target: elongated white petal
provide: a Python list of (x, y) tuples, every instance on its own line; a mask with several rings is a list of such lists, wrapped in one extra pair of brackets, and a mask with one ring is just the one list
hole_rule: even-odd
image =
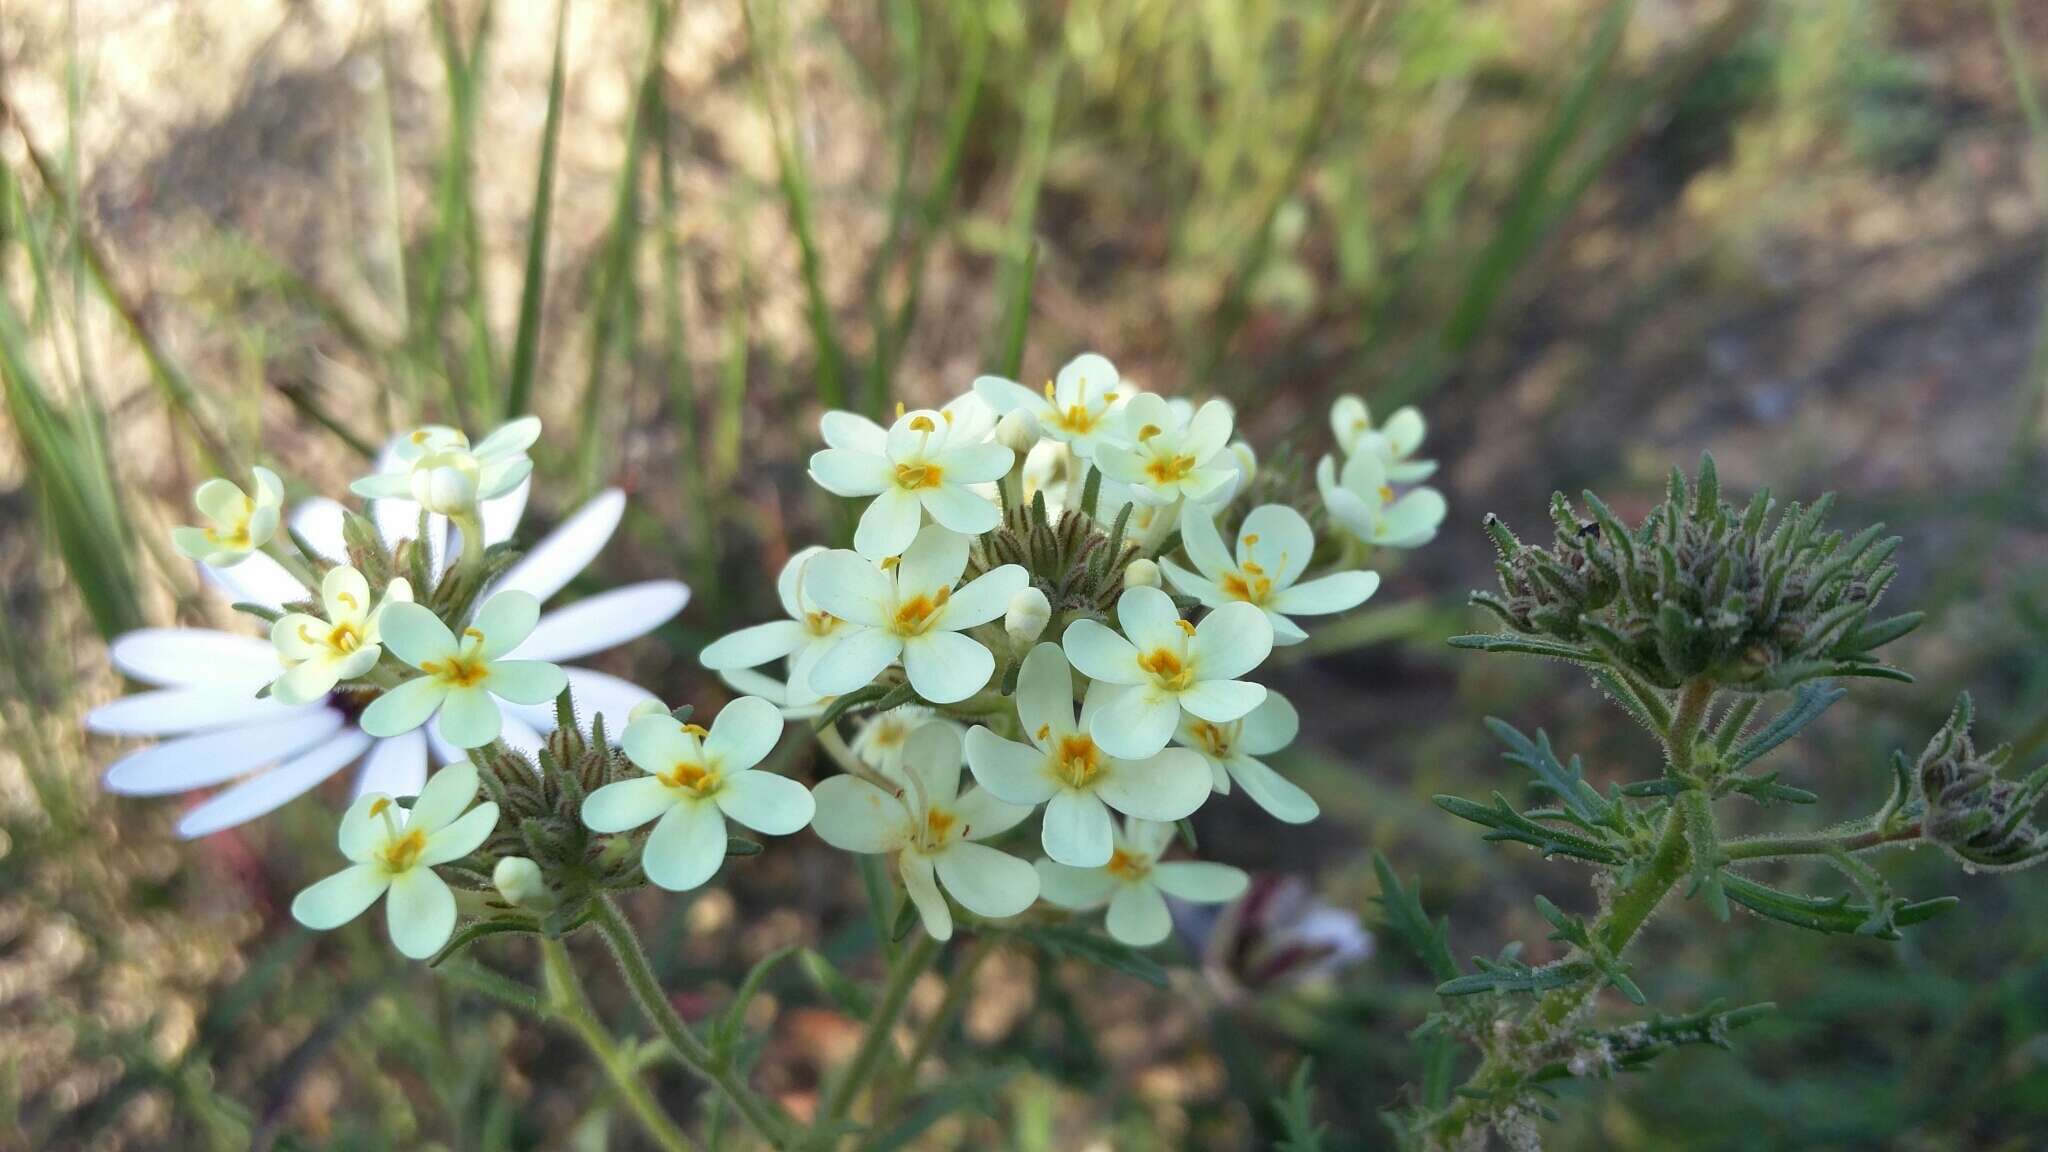
[(1069, 624), (1062, 639), (1063, 650), (1074, 668), (1094, 680), (1117, 684), (1131, 685), (1139, 683), (1145, 676), (1137, 663), (1138, 652), (1131, 642), (1099, 622), (1081, 618)]
[(952, 918), (950, 909), (936, 884), (932, 861), (925, 856), (905, 851), (899, 858), (899, 872), (904, 882), (906, 895), (917, 909), (925, 931), (934, 939), (940, 941), (949, 940), (952, 934)]
[(276, 559), (262, 552), (255, 552), (230, 567), (203, 566), (202, 571), (208, 581), (220, 588), (233, 602), (253, 604), (278, 611), (288, 604), (309, 600), (313, 594)]
[(683, 800), (662, 816), (649, 836), (643, 850), (642, 865), (649, 879), (658, 886), (671, 891), (688, 891), (699, 886), (715, 874), (725, 857), (727, 837), (724, 818), (713, 802), (691, 798)]
[(340, 712), (325, 707), (296, 711), (277, 720), (175, 739), (126, 755), (109, 767), (103, 781), (107, 790), (128, 795), (165, 795), (219, 783), (295, 755), (334, 734), (344, 725)]
[(539, 618), (539, 600), (531, 595), (517, 590), (505, 590), (492, 593), (474, 613), (468, 634), (481, 634), (477, 652), (486, 660), (494, 660), (515, 650), (533, 631)]
[(109, 659), (123, 674), (148, 684), (166, 686), (249, 684), (253, 689), (278, 674), (278, 659), (270, 644), (264, 639), (209, 629), (151, 628), (122, 633), (109, 647)]
[[(991, 441), (949, 447), (935, 456), (933, 461), (943, 467), (944, 487), (965, 495), (974, 495), (961, 486), (996, 481), (1009, 472), (1015, 463), (1015, 455), (1008, 447)], [(990, 503), (984, 498), (975, 496), (983, 505)], [(937, 519), (939, 513), (927, 505)]]
[(417, 795), (427, 779), (427, 742), (424, 732), (415, 730), (395, 737), (375, 740), (358, 773), (354, 794), (359, 797), (368, 793), (381, 793), (395, 797)]
[[(1075, 717), (1072, 674), (1065, 655), (1058, 645), (1048, 642), (1036, 645), (1024, 660), (1018, 675), (1015, 701), (1026, 738), (1044, 749), (1055, 736), (1074, 730)], [(973, 746), (970, 741), (969, 753), (972, 758)]]
[(416, 960), (429, 958), (446, 944), (453, 932), (458, 913), (454, 896), (445, 882), (428, 867), (414, 867), (393, 876), (386, 902), (387, 928), (393, 943), (403, 955)]
[(1075, 910), (1086, 910), (1107, 903), (1117, 886), (1115, 879), (1105, 869), (1069, 867), (1048, 859), (1040, 859), (1035, 866), (1040, 878), (1040, 897), (1059, 907)]
[(1090, 736), (1100, 748), (1119, 759), (1140, 760), (1150, 757), (1165, 747), (1179, 721), (1181, 706), (1172, 696), (1161, 693), (1147, 685), (1133, 685), (1122, 689), (1107, 701), (1092, 718), (1089, 727)]
[(893, 467), (886, 456), (849, 449), (828, 448), (812, 455), (809, 464), (809, 476), (829, 493), (844, 497), (861, 497), (875, 495), (894, 485)]
[[(956, 533), (977, 535), (993, 530), (1001, 523), (1002, 513), (996, 504), (971, 490), (949, 483), (933, 488), (922, 489), (918, 494), (919, 503), (933, 521)], [(1008, 457), (1008, 450), (990, 444)]]
[(1040, 804), (1052, 798), (1058, 787), (1048, 771), (1046, 753), (1036, 748), (1004, 739), (985, 727), (977, 726), (968, 732), (965, 743), (967, 760), (972, 773), (979, 784), (1000, 799), (1017, 804)]
[(961, 826), (961, 838), (969, 840), (986, 840), (1009, 830), (1022, 822), (1034, 811), (1033, 805), (1006, 803), (985, 788), (971, 788), (952, 801), (951, 810)]
[(923, 513), (922, 505), (915, 493), (893, 484), (876, 496), (863, 513), (857, 525), (854, 540), (854, 548), (861, 556), (878, 561), (889, 556), (902, 554), (916, 537)]
[(1206, 680), (1180, 694), (1179, 703), (1189, 714), (1214, 723), (1225, 723), (1241, 718), (1262, 702), (1266, 694), (1264, 686), (1245, 681), (1229, 680)]
[(412, 807), (408, 827), (430, 835), (449, 824), (478, 797), (479, 779), (477, 769), (467, 761), (449, 765), (433, 775), (421, 792)]
[(933, 594), (942, 589), (951, 590), (959, 580), (969, 558), (970, 537), (934, 524), (919, 531), (908, 547), (903, 550), (895, 574), (900, 595), (905, 598), (918, 594)]
[(727, 777), (716, 798), (717, 805), (727, 817), (757, 832), (772, 835), (791, 835), (809, 824), (815, 815), (815, 804), (810, 791), (794, 780), (770, 772), (746, 770)]
[(128, 696), (93, 710), (85, 717), (88, 731), (104, 735), (127, 736), (168, 735), (280, 719), (301, 710), (273, 699), (257, 698), (253, 689), (228, 687), (192, 687), (151, 690)]
[(1037, 872), (1029, 863), (985, 845), (971, 842), (957, 842), (935, 856), (933, 863), (946, 891), (965, 908), (986, 918), (1003, 918), (1021, 913), (1037, 899), (1039, 888)]
[(348, 554), (343, 528), (345, 509), (339, 502), (324, 497), (313, 497), (299, 504), (295, 509), (291, 518), (292, 531), (302, 540), (316, 551), (322, 559), (335, 563), (346, 562)]
[(788, 656), (808, 644), (811, 634), (804, 625), (794, 620), (781, 620), (747, 627), (722, 637), (700, 651), (699, 659), (704, 667), (715, 670), (751, 668)]
[(959, 792), (959, 782), (963, 761), (963, 736), (954, 725), (936, 721), (923, 724), (906, 739), (904, 751), (905, 770), (922, 786), (924, 802), (931, 806), (942, 807), (952, 804)]
[(1261, 756), (1279, 751), (1292, 744), (1299, 732), (1300, 720), (1294, 706), (1277, 691), (1269, 691), (1265, 699), (1245, 717), (1237, 742), (1237, 751), (1254, 756)]
[(584, 824), (594, 831), (606, 834), (624, 832), (641, 826), (663, 815), (679, 801), (681, 794), (656, 776), (648, 775), (621, 780), (602, 786), (584, 799), (580, 813)]
[(1108, 864), (1113, 846), (1113, 829), (1110, 815), (1102, 800), (1091, 792), (1062, 790), (1052, 796), (1044, 811), (1042, 823), (1042, 843), (1047, 855), (1057, 862), (1081, 868), (1093, 868)]
[(808, 687), (819, 695), (839, 695), (856, 690), (872, 682), (879, 673), (896, 661), (903, 649), (902, 639), (889, 631), (877, 628), (857, 628), (845, 632), (818, 660), (810, 674)]
[(567, 682), (567, 675), (559, 666), (541, 660), (507, 659), (492, 662), (486, 684), (491, 694), (517, 704), (536, 706), (552, 703), (561, 693)]
[(1248, 877), (1241, 869), (1221, 864), (1197, 861), (1171, 861), (1155, 864), (1150, 877), (1162, 893), (1184, 900), (1202, 903), (1221, 903), (1236, 899), (1248, 887)]
[(1235, 570), (1236, 565), (1214, 522), (1212, 514), (1206, 509), (1194, 509), (1181, 520), (1182, 544), (1190, 559), (1205, 577), (1212, 581), (1220, 577), (1222, 573)]
[[(618, 677), (591, 669), (568, 667), (562, 669), (571, 691), (579, 723), (586, 727), (600, 714), (604, 717), (608, 732), (614, 740), (626, 728), (629, 713), (639, 704), (655, 699), (653, 693)], [(504, 702), (503, 707), (509, 721), (516, 718), (524, 725), (544, 731), (552, 731), (556, 726), (556, 715), (553, 700), (531, 705)]]
[(608, 488), (576, 511), (556, 529), (546, 536), (494, 585), (494, 591), (523, 591), (543, 602), (561, 590), (597, 556), (614, 533), (622, 517), (626, 501), (623, 491)]
[(322, 880), (302, 891), (295, 898), (290, 910), (295, 920), (314, 930), (328, 930), (352, 921), (384, 894), (389, 884), (388, 876), (379, 866), (357, 864)]
[(503, 716), (500, 706), (487, 690), (480, 686), (452, 688), (446, 691), (435, 725), (436, 733), (456, 747), (466, 749), (481, 747), (497, 737), (503, 728)]
[(1195, 812), (1213, 791), (1213, 775), (1203, 755), (1187, 749), (1169, 748), (1144, 761), (1115, 763), (1095, 787), (1103, 801), (1126, 815), (1157, 821), (1177, 821)]
[(851, 412), (832, 410), (821, 416), (820, 426), (821, 436), (832, 448), (847, 449), (880, 456), (886, 451), (886, 430), (867, 418)]
[(1181, 617), (1170, 596), (1160, 589), (1147, 587), (1133, 587), (1125, 590), (1119, 598), (1117, 606), (1118, 619), (1131, 644), (1141, 651), (1164, 648), (1179, 652), (1185, 642), (1185, 636), (1180, 627)]
[(1292, 824), (1302, 824), (1316, 819), (1320, 812), (1319, 804), (1308, 793), (1263, 762), (1250, 756), (1235, 756), (1225, 763), (1231, 777), (1253, 801), (1276, 819)]
[(1005, 564), (988, 571), (956, 590), (942, 610), (936, 626), (944, 629), (958, 631), (994, 620), (1004, 615), (1012, 599), (1029, 586), (1029, 573), (1021, 565)]
[(1163, 573), (1176, 589), (1209, 607), (1220, 607), (1233, 599), (1217, 583), (1188, 571), (1169, 559), (1161, 559), (1158, 563)]
[(1378, 573), (1367, 571), (1350, 571), (1328, 575), (1283, 589), (1274, 594), (1268, 605), (1275, 611), (1293, 615), (1319, 615), (1343, 612), (1362, 604), (1377, 591), (1380, 581)]
[(522, 518), (531, 490), (530, 474), (505, 494), (480, 500), (478, 509), (482, 524), (485, 545), (490, 546), (505, 542), (513, 537)]
[(1202, 680), (1233, 680), (1259, 666), (1269, 656), (1273, 641), (1272, 627), (1262, 611), (1249, 603), (1235, 603), (1218, 608), (1203, 618), (1187, 651)]
[(902, 645), (902, 656), (908, 679), (921, 697), (937, 704), (952, 703), (969, 697), (986, 685), (994, 671), (994, 656), (977, 640), (958, 632), (934, 630), (905, 640)]
[(1305, 518), (1293, 508), (1282, 504), (1265, 504), (1249, 512), (1238, 529), (1236, 553), (1241, 568), (1246, 560), (1257, 564), (1277, 587), (1284, 588), (1295, 583), (1307, 567), (1315, 547), (1313, 531)]
[(358, 729), (348, 728), (303, 754), (238, 783), (182, 815), (176, 830), (182, 838), (199, 838), (249, 821), (271, 812), (308, 791), (359, 758), (371, 745), (372, 739)]
[(804, 576), (804, 591), (821, 609), (853, 624), (876, 627), (887, 625), (892, 609), (893, 590), (889, 578), (860, 554), (844, 550), (833, 550), (815, 556), (807, 565)]
[(393, 737), (418, 728), (440, 707), (447, 693), (445, 685), (433, 677), (422, 676), (404, 683), (378, 697), (363, 711), (358, 722), (365, 732), (377, 737)]
[(778, 709), (771, 702), (759, 697), (744, 696), (726, 705), (713, 720), (703, 746), (705, 756), (723, 772), (736, 772), (754, 767), (773, 750), (782, 733), (783, 720)]
[(813, 787), (815, 811), (812, 821), (813, 831), (827, 843), (841, 850), (860, 853), (882, 853), (900, 848), (911, 833), (910, 816), (902, 802), (865, 780), (849, 775), (828, 777)]
[(446, 660), (457, 651), (456, 640), (448, 628), (434, 612), (422, 605), (408, 602), (395, 602), (385, 605), (379, 615), (379, 634), (382, 645), (400, 659), (418, 669), (431, 662)]
[(420, 865), (429, 867), (461, 859), (477, 850), (495, 830), (499, 815), (498, 804), (488, 801), (474, 807), (452, 822), (431, 834), (426, 847), (418, 859)]
[(1105, 922), (1110, 936), (1129, 947), (1149, 947), (1165, 940), (1171, 929), (1171, 918), (1162, 895), (1149, 882), (1125, 885), (1111, 900)]

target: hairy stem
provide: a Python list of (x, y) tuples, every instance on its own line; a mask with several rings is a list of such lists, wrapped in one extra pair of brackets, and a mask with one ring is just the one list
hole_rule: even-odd
[(821, 1126), (829, 1126), (847, 1116), (861, 1089), (874, 1073), (883, 1054), (891, 1042), (891, 1036), (917, 977), (928, 967), (939, 951), (939, 941), (920, 931), (916, 943), (902, 953), (890, 971), (887, 983), (866, 1027), (856, 1054), (834, 1083), (820, 1110)]
[(710, 1086), (720, 1093), (774, 1149), (791, 1148), (788, 1124), (780, 1110), (754, 1092), (723, 1059), (713, 1054), (682, 1020), (665, 993), (634, 930), (609, 896), (597, 897), (593, 922), (607, 943), (640, 1010), (673, 1049), (680, 1062)]
[(695, 1152), (692, 1144), (651, 1093), (630, 1056), (622, 1050), (597, 1017), (562, 940), (542, 937), (543, 975), (547, 990), (546, 1013), (575, 1033), (599, 1064), (613, 1089), (652, 1142), (666, 1152)]
[(909, 1055), (898, 1070), (878, 1090), (876, 1113), (886, 1115), (897, 1100), (913, 1086), (918, 1069), (938, 1048), (960, 1013), (972, 988), (975, 974), (996, 943), (995, 937), (985, 934), (977, 937), (965, 955), (959, 958), (948, 980), (944, 996), (938, 1008), (918, 1032)]
[(1922, 838), (1922, 826), (1916, 822), (1892, 828), (1859, 827), (1831, 834), (1764, 836), (1723, 842), (1723, 854), (1729, 861), (1766, 859), (1832, 854), (1836, 852), (1858, 853), (1876, 848), (1913, 842)]

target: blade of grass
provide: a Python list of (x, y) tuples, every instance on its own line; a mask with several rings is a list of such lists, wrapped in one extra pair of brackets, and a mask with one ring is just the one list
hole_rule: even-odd
[[(1994, 25), (2029, 136), (2034, 190), (2040, 213), (2048, 219), (2048, 114), (2033, 80), (2031, 54), (2018, 26), (2011, 0), (1993, 0)], [(2048, 273), (2044, 273), (2044, 294), (2028, 367), (2019, 385), (2015, 427), (2017, 432), (2010, 472), (2014, 491), (2020, 490), (2039, 443), (2044, 402), (2048, 402)]]
[(897, 97), (898, 117), (893, 129), (897, 150), (884, 239), (867, 272), (864, 294), (868, 305), (873, 344), (865, 390), (859, 407), (874, 417), (882, 411), (888, 391), (888, 365), (892, 355), (886, 287), (889, 272), (895, 266), (910, 214), (910, 184), (919, 135), (919, 112), (927, 70), (921, 19), (915, 4), (894, 0), (887, 6), (896, 55), (908, 65), (895, 70), (902, 79)]
[(530, 211), (520, 305), (504, 413), (508, 419), (525, 413), (530, 406), (533, 380), (536, 368), (546, 266), (546, 252), (552, 212), (552, 190), (565, 85), (565, 46), (570, 0), (558, 0), (548, 98), (536, 187)]
[(661, 367), (670, 388), (670, 410), (675, 426), (677, 483), (688, 526), (690, 544), (686, 564), (693, 577), (693, 586), (710, 619), (722, 619), (722, 592), (717, 579), (720, 506), (712, 497), (707, 481), (695, 368), (683, 303), (684, 270), (679, 232), (679, 205), (664, 89), (657, 88), (650, 131), (658, 163), (656, 232), (660, 248)]
[(1020, 372), (1039, 253), (1035, 237), (1035, 215), (1049, 155), (1066, 61), (1063, 39), (1051, 65), (1042, 69), (1027, 96), (1024, 111), (1024, 141), (1012, 187), (1010, 219), (1006, 231), (1004, 267), (999, 292), (1005, 303), (1004, 320), (999, 329), (1003, 343), (995, 359), (999, 373), (1015, 380)]

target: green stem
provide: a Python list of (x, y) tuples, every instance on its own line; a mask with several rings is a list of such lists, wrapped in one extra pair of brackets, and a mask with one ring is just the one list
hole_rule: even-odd
[(889, 973), (888, 981), (863, 1034), (861, 1043), (852, 1060), (834, 1083), (820, 1111), (820, 1125), (827, 1128), (847, 1115), (860, 1090), (874, 1073), (883, 1054), (890, 1047), (891, 1036), (917, 977), (927, 968), (939, 951), (939, 941), (920, 931), (916, 943), (902, 953)]
[(637, 1005), (687, 1068), (722, 1095), (774, 1149), (791, 1147), (787, 1121), (779, 1110), (746, 1085), (723, 1058), (713, 1054), (678, 1015), (664, 991), (633, 928), (608, 895), (595, 899), (593, 922), (611, 950)]
[(1831, 834), (1767, 836), (1723, 842), (1723, 856), (1730, 861), (1767, 859), (1830, 854), (1837, 852), (1857, 853), (1881, 847), (1918, 841), (1922, 835), (1921, 825), (1916, 822), (1892, 828), (1863, 828)]
[(650, 1140), (666, 1152), (695, 1152), (692, 1144), (649, 1091), (631, 1057), (621, 1050), (596, 1016), (562, 940), (541, 937), (544, 979), (548, 993), (545, 1005), (547, 1015), (571, 1029), (596, 1058), (617, 1095), (635, 1117)]
[(910, 1053), (899, 1069), (878, 1089), (876, 1115), (887, 1115), (895, 1102), (913, 1085), (918, 1069), (940, 1045), (963, 1007), (972, 988), (975, 974), (996, 943), (996, 938), (988, 934), (977, 937), (965, 955), (959, 959), (949, 977), (944, 996), (938, 1008), (917, 1034)]

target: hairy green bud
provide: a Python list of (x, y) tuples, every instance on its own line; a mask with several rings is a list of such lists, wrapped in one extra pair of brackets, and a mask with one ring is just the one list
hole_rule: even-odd
[(1968, 694), (1961, 696), (1945, 725), (1934, 736), (1916, 763), (1915, 782), (1924, 811), (1923, 834), (1970, 868), (2000, 870), (2028, 867), (2048, 857), (2048, 831), (2037, 827), (2032, 815), (2048, 783), (2048, 765), (2036, 770), (2024, 780), (2012, 780), (2001, 775), (2011, 758), (2011, 746), (2001, 746), (1980, 757), (1969, 732), (1973, 710)]

